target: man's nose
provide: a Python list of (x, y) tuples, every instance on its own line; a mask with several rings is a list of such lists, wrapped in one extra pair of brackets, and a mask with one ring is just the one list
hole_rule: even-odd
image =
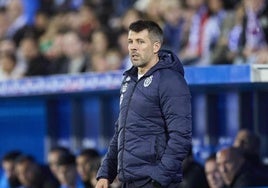
[(137, 49), (137, 45), (135, 43), (131, 43), (130, 45), (129, 43), (129, 49), (134, 51), (135, 50)]

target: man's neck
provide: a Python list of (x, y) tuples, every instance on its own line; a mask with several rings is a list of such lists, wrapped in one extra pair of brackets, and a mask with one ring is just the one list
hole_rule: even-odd
[(151, 69), (159, 60), (159, 58), (157, 54), (145, 67), (138, 67), (138, 73), (139, 75), (143, 75)]

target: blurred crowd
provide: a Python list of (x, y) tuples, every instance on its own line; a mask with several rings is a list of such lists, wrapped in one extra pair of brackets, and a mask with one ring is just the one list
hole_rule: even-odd
[[(3, 188), (93, 188), (96, 184), (96, 174), (100, 165), (102, 157), (96, 148), (82, 148), (79, 152), (75, 154), (66, 147), (60, 146), (55, 146), (48, 151), (45, 163), (37, 162), (32, 156), (17, 150), (7, 152), (1, 159), (1, 165), (3, 172), (0, 176), (0, 187)], [(242, 129), (238, 131), (233, 143), (228, 146), (219, 149), (206, 158), (204, 165), (196, 161), (191, 152), (184, 161), (182, 165), (183, 173), (183, 180), (178, 188), (247, 188), (268, 187), (268, 165), (263, 162), (260, 153), (261, 142), (259, 136), (247, 129)], [(116, 178), (109, 188), (120, 188), (121, 182)]]
[(74, 74), (86, 72), (103, 72), (117, 70), (127, 70), (131, 65), (128, 56), (127, 41), (128, 27), (131, 22), (140, 19), (150, 19), (160, 24), (164, 32), (164, 47), (177, 53), (184, 65), (203, 65), (255, 63), (262, 64), (268, 63), (268, 5), (267, 0), (152, 0), (38, 0), (39, 4), (34, 12), (32, 22), (27, 21), (23, 2), (28, 0), (1, 0), (0, 5), (0, 80), (16, 79), (28, 76), (41, 76), (59, 74)]
[[(91, 148), (87, 148), (83, 149), (76, 155), (71, 152), (67, 147), (57, 146), (52, 148), (48, 153), (47, 158), (47, 163), (43, 164), (36, 161), (36, 159), (32, 156), (24, 153), (20, 151), (14, 150), (7, 153), (3, 156), (1, 163), (3, 171), (0, 181), (0, 187), (3, 188), (91, 188), (95, 187), (96, 181), (96, 174), (101, 162), (101, 157), (99, 153), (96, 149)], [(109, 188), (119, 188), (120, 185), (119, 181), (115, 181)]]
[(261, 156), (260, 149), (262, 144), (259, 136), (250, 130), (246, 129), (240, 129), (237, 133), (234, 139), (233, 143), (217, 149), (216, 151), (211, 152), (209, 156), (206, 158), (204, 163), (201, 163), (196, 160), (194, 155), (190, 153), (187, 158), (183, 162), (183, 180), (179, 187), (180, 188), (242, 188), (261, 188), (268, 187), (268, 165), (263, 160)]

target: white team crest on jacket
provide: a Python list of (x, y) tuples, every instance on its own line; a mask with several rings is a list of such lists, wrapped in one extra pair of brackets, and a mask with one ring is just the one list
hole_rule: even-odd
[(127, 83), (126, 83), (122, 85), (121, 92), (124, 93), (126, 92), (128, 85)]
[(122, 93), (120, 96), (120, 100), (119, 105), (121, 105), (123, 100), (124, 95)]
[(148, 87), (151, 83), (153, 78), (152, 74), (151, 76), (146, 78), (144, 82), (144, 87)]

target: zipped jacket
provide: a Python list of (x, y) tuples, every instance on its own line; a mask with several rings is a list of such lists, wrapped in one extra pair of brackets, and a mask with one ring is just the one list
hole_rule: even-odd
[(116, 123), (115, 133), (111, 141), (108, 151), (98, 172), (97, 179), (102, 178), (107, 178), (111, 183), (118, 174), (119, 181), (126, 182), (130, 182), (137, 181), (149, 178), (158, 182), (164, 187), (171, 183), (176, 183), (182, 181), (182, 162), (188, 153), (191, 147), (192, 122), (191, 109), (191, 97), (189, 89), (184, 77), (184, 72), (183, 67), (176, 55), (170, 51), (164, 50), (160, 50), (159, 55), (159, 62), (143, 75), (139, 80), (137, 77), (137, 68), (133, 67), (124, 73), (124, 78), (122, 82), (120, 93), (120, 111), (118, 120)]

